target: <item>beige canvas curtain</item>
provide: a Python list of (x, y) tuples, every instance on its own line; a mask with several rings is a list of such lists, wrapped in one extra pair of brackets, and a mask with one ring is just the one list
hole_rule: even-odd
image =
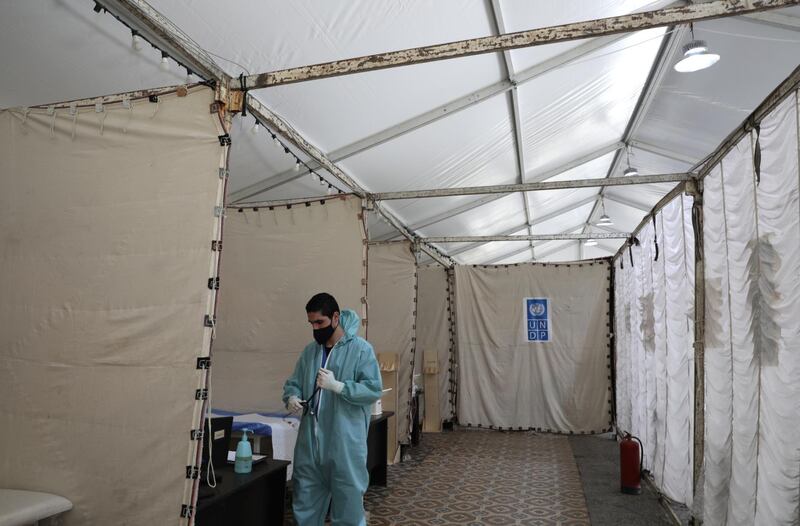
[(305, 304), (317, 292), (329, 292), (335, 297), (342, 309), (354, 309), (364, 320), (365, 274), (365, 240), (360, 199), (353, 197), (335, 197), (320, 202), (268, 209), (229, 210), (224, 233), (224, 248), (221, 271), (219, 316), (214, 351), (214, 365), (212, 389), (212, 404), (215, 408), (237, 411), (283, 411), (282, 386), (294, 369), (296, 361), (304, 347), (314, 339), (306, 317)]
[(0, 487), (59, 493), (73, 502), (75, 508), (62, 517), (65, 525), (108, 524), (181, 524), (181, 505), (191, 503), (192, 481), (186, 479), (186, 466), (194, 464), (196, 442), (190, 441), (190, 430), (200, 426), (201, 405), (194, 393), (205, 384), (205, 372), (197, 369), (197, 357), (207, 355), (212, 330), (204, 328), (203, 317), (213, 311), (213, 293), (206, 284), (215, 270), (211, 242), (219, 231), (213, 208), (222, 204), (223, 182), (218, 176), (227, 151), (217, 139), (222, 132), (218, 115), (208, 113), (214, 92), (199, 86), (186, 94), (160, 94), (156, 104), (141, 98), (95, 106), (93, 101), (70, 110), (70, 105), (0, 112), (0, 223), (2, 227), (0, 318)]
[(369, 246), (368, 292), (369, 296), (369, 340), (377, 353), (396, 353), (398, 358), (398, 403), (397, 412), (398, 440), (402, 443), (408, 443), (410, 432), (409, 404), (414, 366), (414, 353), (416, 297), (416, 259), (408, 242)]
[[(600, 432), (610, 428), (609, 311), (610, 262), (603, 260), (578, 264), (525, 264), (490, 267), (457, 266), (455, 270), (458, 348), (458, 417), (461, 424), (486, 427), (536, 429), (558, 432)], [(549, 317), (548, 324), (547, 331), (539, 330), (535, 341), (529, 342), (527, 298), (548, 299)], [(550, 341), (538, 341), (542, 332), (548, 332)], [(531, 310), (538, 315), (547, 315), (543, 308)]]

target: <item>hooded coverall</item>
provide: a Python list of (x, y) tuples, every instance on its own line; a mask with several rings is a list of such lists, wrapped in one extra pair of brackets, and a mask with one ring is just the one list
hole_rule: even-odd
[(321, 367), (331, 370), (337, 380), (345, 384), (341, 393), (320, 389), (316, 398), (309, 403), (316, 408), (313, 415), (309, 412), (301, 420), (293, 461), (293, 509), (295, 519), (300, 526), (322, 526), (330, 503), (332, 525), (365, 526), (363, 499), (369, 480), (367, 468), (367, 436), (371, 414), (370, 406), (381, 397), (382, 385), (379, 367), (372, 346), (356, 334), (361, 320), (353, 310), (344, 310), (339, 317), (345, 334), (334, 346), (329, 354), (326, 365), (322, 363), (323, 346), (313, 342), (307, 345), (298, 360), (294, 372), (284, 385), (283, 403), (293, 396), (306, 400), (313, 395), (318, 371)]

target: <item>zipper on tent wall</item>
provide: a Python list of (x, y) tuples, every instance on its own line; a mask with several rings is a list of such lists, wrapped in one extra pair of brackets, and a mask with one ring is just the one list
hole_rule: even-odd
[(610, 377), (610, 383), (608, 387), (610, 399), (609, 418), (609, 426), (607, 432), (613, 431), (616, 426), (617, 421), (616, 392), (616, 324), (615, 313), (616, 304), (615, 289), (615, 281), (616, 273), (613, 259), (609, 258), (608, 262), (609, 270), (608, 281), (609, 285), (608, 289), (608, 330), (609, 334), (608, 343), (607, 361)]
[(362, 272), (361, 276), (362, 292), (361, 304), (362, 324), (364, 328), (364, 336), (368, 341), (368, 264), (369, 234), (367, 220), (367, 213), (370, 209), (367, 199), (361, 199), (361, 212), (357, 215), (360, 222), (362, 238)]
[(219, 119), (219, 136), (220, 154), (218, 170), (218, 184), (215, 205), (209, 212), (213, 217), (213, 223), (211, 239), (209, 246), (210, 260), (209, 276), (206, 285), (208, 292), (206, 307), (206, 313), (202, 321), (204, 333), (202, 348), (196, 362), (198, 378), (197, 388), (193, 394), (195, 399), (192, 426), (188, 433), (190, 442), (186, 470), (186, 479), (180, 513), (181, 520), (190, 526), (194, 524), (197, 499), (201, 474), (202, 446), (206, 425), (206, 415), (210, 409), (211, 399), (211, 383), (212, 347), (215, 336), (223, 241), (223, 230), (225, 214), (224, 204), (227, 192), (229, 171), (228, 167), (231, 139), (229, 134), (232, 114), (226, 111), (223, 105), (214, 102), (211, 107), (212, 118)]
[(448, 303), (447, 308), (449, 331), (449, 389), (448, 389), (450, 405), (450, 421), (454, 424), (458, 424), (457, 407), (457, 355), (456, 332), (455, 290), (455, 283), (454, 268), (447, 268), (445, 271), (447, 275), (447, 289)]
[[(413, 429), (413, 423), (411, 417), (411, 411), (415, 372), (416, 355), (417, 351), (416, 336), (419, 290), (418, 269), (420, 253), (419, 243), (415, 242), (411, 247), (414, 258), (414, 291), (412, 321), (411, 352), (411, 359), (410, 363), (411, 373), (411, 379), (408, 392), (407, 427), (409, 435), (409, 443), (411, 443), (411, 437)], [(419, 405), (417, 402), (417, 421), (419, 418)]]

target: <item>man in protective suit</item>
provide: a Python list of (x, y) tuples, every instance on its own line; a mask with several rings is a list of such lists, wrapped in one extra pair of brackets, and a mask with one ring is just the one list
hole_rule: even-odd
[(312, 297), (306, 306), (308, 321), (312, 325), (315, 341), (307, 345), (298, 360), (294, 372), (284, 385), (283, 401), (291, 412), (303, 412), (294, 454), (293, 469), (293, 512), (299, 526), (322, 526), (330, 504), (332, 525), (366, 526), (362, 498), (368, 486), (367, 457), (367, 436), (371, 414), (371, 405), (381, 397), (382, 383), (378, 364), (371, 345), (357, 335), (360, 319), (351, 309), (340, 312), (338, 304), (331, 294), (321, 293)]

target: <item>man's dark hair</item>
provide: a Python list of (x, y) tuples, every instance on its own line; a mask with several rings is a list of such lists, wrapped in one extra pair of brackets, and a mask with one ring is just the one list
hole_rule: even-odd
[(332, 295), (323, 292), (315, 295), (310, 299), (306, 305), (306, 313), (319, 312), (326, 317), (331, 318), (335, 312), (340, 312), (339, 306), (336, 300)]

